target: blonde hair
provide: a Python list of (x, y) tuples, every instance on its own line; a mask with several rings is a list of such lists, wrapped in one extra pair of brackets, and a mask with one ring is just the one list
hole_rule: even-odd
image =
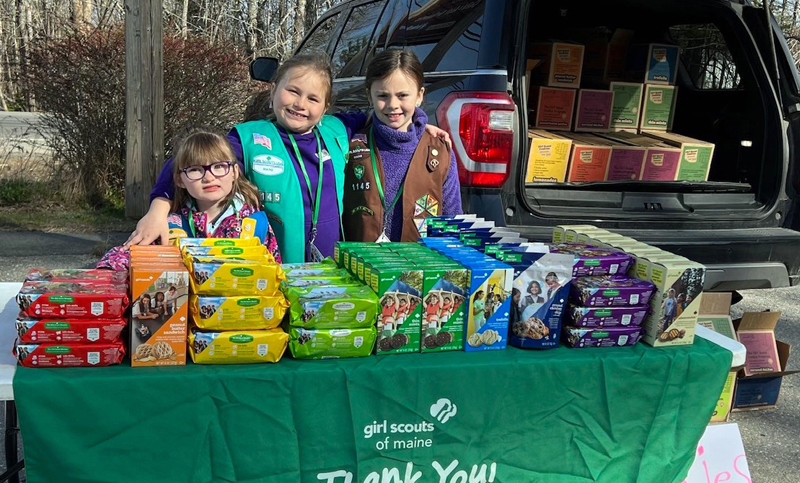
[(333, 78), (331, 64), (329, 58), (325, 55), (319, 52), (314, 52), (298, 54), (288, 59), (281, 64), (277, 70), (273, 82), (273, 89), (269, 92), (274, 92), (274, 87), (278, 85), (291, 69), (296, 68), (305, 68), (317, 74), (323, 79), (324, 83), (325, 92), (320, 94), (325, 95), (325, 111), (332, 105), (332, 80)]
[(171, 211), (178, 212), (191, 198), (187, 190), (180, 186), (182, 171), (185, 167), (200, 165), (206, 166), (221, 161), (229, 161), (233, 163), (229, 175), (234, 176), (231, 192), (218, 204), (222, 206), (229, 204), (237, 193), (243, 197), (245, 203), (256, 209), (259, 207), (259, 198), (258, 189), (243, 176), (239, 169), (239, 164), (230, 144), (224, 136), (209, 130), (200, 129), (193, 132), (184, 138), (179, 144), (173, 160), (173, 178), (175, 186), (175, 195), (172, 202)]

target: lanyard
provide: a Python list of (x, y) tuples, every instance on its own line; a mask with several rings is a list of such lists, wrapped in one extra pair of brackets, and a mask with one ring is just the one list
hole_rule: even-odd
[(314, 130), (317, 143), (317, 154), (319, 162), (319, 171), (318, 182), (315, 199), (312, 194), (311, 183), (302, 157), (298, 146), (292, 134), (288, 135), (298, 162), (301, 168), (309, 195), (312, 205), (312, 226), (310, 244), (314, 242), (316, 235), (316, 229), (322, 190), (324, 169), (323, 161), (321, 153), (321, 142), (318, 132)]
[(373, 171), (376, 184), (382, 205), (384, 208), (384, 225), (389, 212), (393, 211), (398, 201), (402, 196), (404, 185), (404, 179), (401, 183), (394, 199), (389, 207), (386, 207), (385, 200), (385, 196), (381, 180), (378, 172), (375, 154), (375, 147), (373, 135), (373, 128), (370, 126), (369, 135), (369, 147)]
[[(194, 214), (198, 212), (190, 209), (187, 215), (189, 227), (190, 232), (193, 238), (197, 238), (197, 228), (194, 219)], [(238, 222), (240, 214), (236, 210), (233, 200), (232, 200), (228, 207), (220, 212), (214, 220), (212, 220), (212, 226), (223, 215), (224, 215), (228, 208), (232, 207)], [(196, 204), (192, 200), (192, 208), (195, 208)], [(206, 233), (206, 237), (211, 237), (212, 233)]]

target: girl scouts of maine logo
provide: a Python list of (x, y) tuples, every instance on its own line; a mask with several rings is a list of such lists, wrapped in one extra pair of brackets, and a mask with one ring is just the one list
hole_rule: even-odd
[(364, 174), (364, 167), (361, 165), (356, 165), (354, 168), (354, 173), (356, 177), (356, 179), (361, 180)]
[(276, 156), (265, 154), (267, 155), (258, 155), (253, 158), (253, 170), (257, 173), (268, 176), (274, 176), (281, 175), (284, 171), (284, 161), (280, 158)]

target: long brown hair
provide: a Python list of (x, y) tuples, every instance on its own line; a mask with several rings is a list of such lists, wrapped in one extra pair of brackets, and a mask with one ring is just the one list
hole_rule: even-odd
[(230, 175), (235, 175), (231, 191), (224, 199), (219, 202), (220, 207), (230, 203), (237, 193), (241, 195), (245, 203), (255, 208), (259, 208), (259, 200), (258, 189), (246, 179), (239, 169), (239, 163), (226, 137), (214, 132), (202, 129), (191, 133), (180, 142), (173, 160), (173, 178), (175, 186), (175, 195), (172, 202), (171, 211), (177, 213), (191, 198), (187, 190), (180, 185), (182, 169), (195, 165), (209, 165), (221, 161), (229, 161), (233, 162)]
[(396, 49), (389, 49), (381, 52), (372, 59), (368, 65), (365, 77), (365, 85), (368, 95), (372, 84), (376, 81), (388, 78), (398, 69), (415, 81), (419, 90), (424, 86), (424, 72), (421, 64), (417, 57), (412, 51)]

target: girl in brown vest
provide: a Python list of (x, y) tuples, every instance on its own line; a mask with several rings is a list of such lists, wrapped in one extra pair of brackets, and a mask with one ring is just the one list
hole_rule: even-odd
[(425, 88), (422, 66), (413, 52), (393, 49), (384, 51), (374, 57), (367, 68), (365, 83), (369, 100), (374, 109), (373, 122), (351, 139), (349, 160), (345, 170), (343, 224), (346, 239), (354, 241), (416, 241), (425, 218), (431, 216), (458, 214), (462, 213), (460, 189), (455, 159), (445, 143), (425, 132), (428, 117), (421, 108)]

